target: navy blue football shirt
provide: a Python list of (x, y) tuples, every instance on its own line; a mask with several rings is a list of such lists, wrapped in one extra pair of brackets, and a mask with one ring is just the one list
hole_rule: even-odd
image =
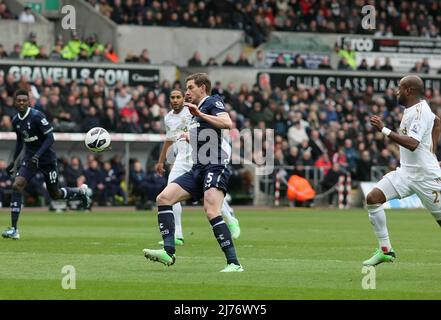
[[(46, 138), (46, 135), (53, 131), (53, 127), (48, 121), (43, 113), (32, 108), (28, 108), (27, 112), (23, 117), (18, 114), (14, 116), (12, 123), (18, 139), (25, 143), (25, 153), (24, 160), (28, 160), (37, 154), (43, 143)], [(42, 154), (38, 154), (40, 163), (48, 163), (56, 161), (56, 155), (51, 145)]]
[[(224, 139), (222, 134), (222, 130), (215, 127), (211, 124), (196, 116), (193, 117), (193, 122), (190, 126), (190, 141), (193, 148), (192, 155), (194, 164), (209, 164), (224, 165), (228, 163), (231, 156), (231, 150)], [(203, 113), (210, 115), (217, 115), (226, 112), (224, 103), (222, 99), (219, 95), (213, 95), (203, 99), (198, 109)]]

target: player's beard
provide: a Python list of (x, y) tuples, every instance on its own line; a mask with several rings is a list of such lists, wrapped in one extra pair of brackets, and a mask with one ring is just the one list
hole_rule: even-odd
[(398, 104), (403, 106), (407, 106), (406, 103), (407, 102), (405, 97), (401, 95), (400, 95), (397, 100)]

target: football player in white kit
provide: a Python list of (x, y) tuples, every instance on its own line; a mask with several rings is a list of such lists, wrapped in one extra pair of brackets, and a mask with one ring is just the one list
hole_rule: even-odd
[(400, 79), (397, 95), (398, 103), (405, 107), (400, 125), (399, 132), (394, 132), (385, 127), (379, 116), (373, 116), (370, 121), (372, 126), (400, 146), (400, 167), (384, 176), (367, 196), (366, 201), (370, 221), (373, 226), (375, 234), (379, 242), (379, 247), (371, 258), (362, 262), (366, 266), (374, 266), (384, 262), (394, 262), (396, 255), (390, 242), (386, 221), (386, 216), (382, 204), (392, 199), (401, 198), (416, 194), (441, 227), (441, 169), (435, 153), (441, 126), (441, 121), (432, 111), (426, 101), (422, 99), (424, 92), (423, 81), (417, 76), (411, 75)]
[[(168, 183), (170, 183), (178, 177), (191, 170), (193, 164), (192, 157), (192, 149), (188, 139), (188, 132), (193, 117), (187, 108), (184, 107), (184, 95), (182, 91), (178, 90), (172, 90), (170, 97), (170, 102), (172, 110), (166, 115), (164, 120), (166, 129), (166, 139), (161, 151), (160, 157), (155, 167), (156, 172), (161, 175), (165, 172), (164, 165), (168, 155), (168, 151), (171, 146), (175, 156), (175, 160), (168, 177)], [(228, 203), (226, 199), (224, 199), (221, 212), (225, 219), (232, 235), (233, 239), (239, 238), (240, 234), (240, 228), (238, 219), (234, 216), (234, 212)], [(179, 202), (173, 205), (173, 210), (175, 225), (175, 245), (183, 245), (184, 241), (181, 218), (182, 207)], [(163, 244), (163, 240), (158, 243)]]

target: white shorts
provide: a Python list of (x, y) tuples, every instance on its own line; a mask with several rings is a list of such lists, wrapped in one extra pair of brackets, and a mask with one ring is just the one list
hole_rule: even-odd
[(179, 163), (179, 162), (174, 164), (170, 173), (168, 177), (168, 184), (169, 184), (174, 180), (180, 176), (191, 170), (192, 166), (191, 164), (187, 163)]
[(425, 208), (427, 208), (437, 219), (441, 218), (441, 178), (435, 178), (430, 180), (416, 181), (410, 179), (400, 173), (399, 167), (397, 170), (390, 172), (383, 177), (375, 186), (383, 192), (386, 198), (386, 202), (392, 199), (400, 199), (415, 194), (418, 196)]

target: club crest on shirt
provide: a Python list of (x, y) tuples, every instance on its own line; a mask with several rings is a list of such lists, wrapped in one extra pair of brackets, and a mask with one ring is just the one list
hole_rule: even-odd
[(405, 127), (399, 129), (401, 135), (407, 135), (407, 128)]
[(418, 133), (420, 128), (418, 127), (421, 127), (417, 124), (414, 124), (410, 130), (412, 132), (416, 133), (416, 134)]

